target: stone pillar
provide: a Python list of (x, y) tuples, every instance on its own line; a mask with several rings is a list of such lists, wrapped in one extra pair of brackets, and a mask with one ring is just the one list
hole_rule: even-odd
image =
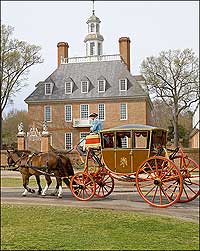
[(44, 122), (43, 124), (43, 128), (41, 140), (41, 152), (47, 152), (49, 151), (50, 139), (50, 132), (49, 134), (48, 129), (47, 122)]
[(18, 145), (18, 150), (25, 150), (25, 141), (26, 135), (23, 129), (23, 123), (21, 122), (18, 126), (18, 132), (17, 136), (18, 140), (17, 139)]
[(17, 135), (18, 141), (17, 139), (18, 145), (18, 150), (25, 150), (25, 132), (24, 135)]

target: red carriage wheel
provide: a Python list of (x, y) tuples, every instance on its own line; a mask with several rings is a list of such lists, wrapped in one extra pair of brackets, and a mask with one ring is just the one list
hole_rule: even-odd
[(80, 173), (76, 173), (72, 178), (70, 182), (70, 188), (72, 193), (78, 200), (85, 201), (89, 200), (94, 196), (96, 188), (95, 182), (92, 176), (88, 174), (83, 172), (78, 172)]
[(142, 198), (149, 204), (153, 206), (161, 208), (165, 208), (172, 205), (178, 201), (179, 201), (183, 188), (182, 181), (182, 177), (180, 171), (172, 161), (164, 157), (158, 156), (154, 156), (144, 161), (140, 166), (137, 171), (136, 176), (136, 186), (139, 193)]
[(96, 188), (95, 195), (100, 198), (105, 197), (111, 194), (114, 188), (114, 179), (106, 172), (108, 171), (102, 171), (94, 178), (96, 183)]
[(178, 202), (185, 203), (183, 202), (188, 202), (194, 200), (200, 194), (199, 183), (199, 175), (200, 169), (198, 164), (192, 159), (188, 157), (175, 156), (172, 160), (179, 169), (183, 178), (183, 191), (181, 196)]

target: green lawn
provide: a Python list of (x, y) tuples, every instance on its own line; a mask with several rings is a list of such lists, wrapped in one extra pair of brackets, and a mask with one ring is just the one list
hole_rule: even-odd
[[(11, 177), (13, 178), (7, 178), (1, 177), (1, 186), (4, 187), (21, 187), (23, 188), (22, 178), (21, 177), (17, 178)], [(36, 176), (31, 176), (29, 180), (29, 186), (35, 188), (39, 187), (37, 185), (37, 183), (35, 177)], [(45, 178), (41, 176), (41, 183), (42, 187), (44, 187), (46, 183)], [(52, 182), (51, 187), (53, 187), (56, 185), (56, 181), (55, 178), (52, 178)]]
[(1, 208), (1, 250), (199, 250), (199, 224), (180, 220), (173, 218), (169, 218), (154, 216), (150, 216), (132, 212), (92, 209), (86, 209), (65, 207), (47, 206), (11, 205), (3, 204)]

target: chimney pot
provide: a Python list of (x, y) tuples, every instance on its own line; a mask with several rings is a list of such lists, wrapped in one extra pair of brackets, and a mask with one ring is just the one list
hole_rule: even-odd
[(129, 37), (122, 37), (120, 38), (119, 39), (119, 47), (120, 55), (125, 63), (126, 63), (128, 69), (130, 72), (130, 42), (131, 42)]
[(58, 52), (57, 58), (58, 62), (58, 67), (61, 63), (61, 58), (68, 58), (68, 50), (69, 46), (67, 42), (60, 42), (57, 44)]

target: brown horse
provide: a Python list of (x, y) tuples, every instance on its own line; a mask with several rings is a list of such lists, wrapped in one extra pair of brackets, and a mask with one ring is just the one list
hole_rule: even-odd
[(19, 158), (19, 155), (16, 149), (15, 151), (11, 152), (8, 151), (8, 165), (12, 165), (14, 163), (18, 162), (17, 164), (22, 175), (24, 189), (25, 189), (24, 193), (21, 195), (25, 196), (29, 192), (34, 192), (34, 190), (28, 187), (29, 180), (30, 176), (35, 175), (38, 182), (40, 175), (44, 175), (47, 183), (43, 191), (42, 190), (42, 195), (45, 195), (48, 189), (52, 182), (51, 176), (55, 176), (57, 181), (56, 189), (53, 194), (56, 194), (58, 191), (58, 197), (62, 197), (62, 179), (66, 185), (69, 185), (69, 178), (74, 175), (74, 171), (70, 159), (62, 155), (53, 153), (44, 153), (32, 154), (31, 156), (23, 155)]

